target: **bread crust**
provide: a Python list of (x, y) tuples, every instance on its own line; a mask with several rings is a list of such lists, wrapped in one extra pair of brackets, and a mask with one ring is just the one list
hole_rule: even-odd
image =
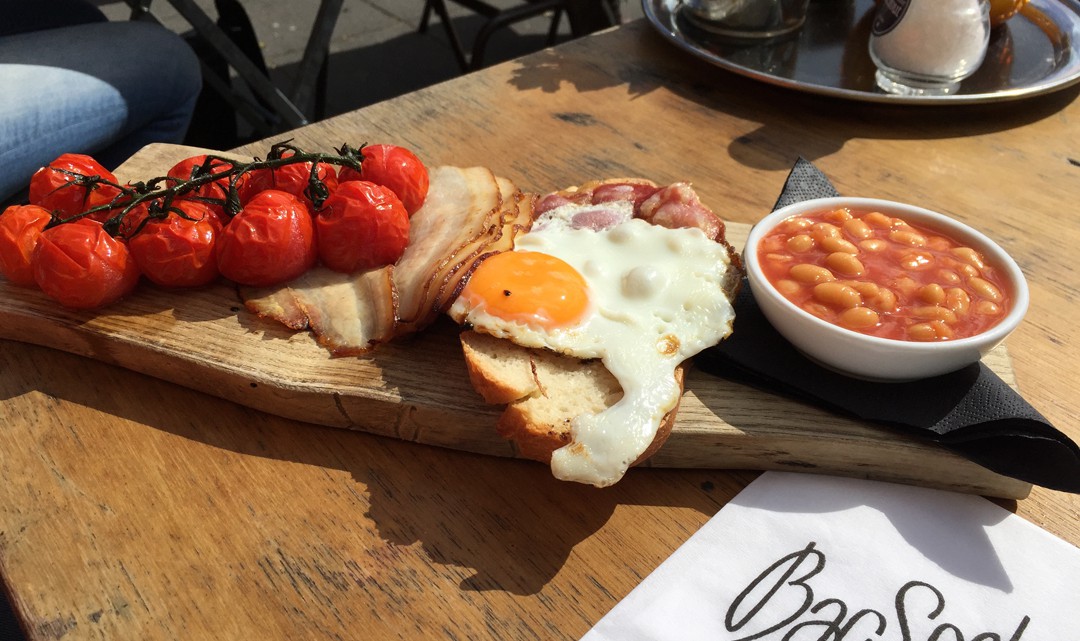
[[(570, 424), (573, 418), (563, 418), (557, 422), (537, 422), (520, 403), (511, 403), (504, 411), (497, 424), (498, 433), (516, 444), (520, 456), (545, 463), (550, 464), (553, 452), (571, 442)], [(679, 405), (677, 400), (676, 406), (663, 417), (652, 441), (648, 447), (631, 465), (636, 466), (647, 460), (660, 449), (669, 437), (673, 428)], [(684, 366), (680, 365), (675, 372), (681, 391), (683, 386)]]
[[(500, 435), (514, 443), (520, 456), (550, 464), (553, 452), (571, 442), (570, 424), (576, 416), (596, 414), (613, 405), (622, 397), (622, 388), (612, 374), (598, 360), (584, 361), (547, 350), (525, 348), (508, 341), (466, 329), (460, 336), (471, 383), (487, 403), (506, 406), (497, 423), (497, 430)], [(660, 189), (660, 185), (645, 178), (610, 178), (590, 181), (536, 198), (537, 206), (548, 197), (575, 203), (603, 185), (632, 185)], [(741, 282), (742, 269), (738, 254), (723, 235), (723, 222), (718, 218), (720, 229), (717, 241), (727, 249), (731, 267), (721, 287), (732, 301)], [(656, 453), (670, 436), (679, 407), (678, 400), (675, 407), (665, 414), (651, 443), (632, 465), (638, 465)], [(687, 361), (677, 366), (674, 373), (682, 397)]]
[[(466, 329), (460, 337), (471, 384), (488, 403), (506, 405), (496, 425), (499, 434), (514, 443), (520, 456), (550, 464), (552, 452), (571, 442), (570, 425), (574, 417), (586, 413), (595, 414), (615, 404), (622, 396), (621, 386), (599, 360), (584, 361), (547, 350), (524, 348), (505, 340)], [(659, 450), (670, 435), (678, 409), (677, 403), (662, 419), (652, 442), (633, 464), (639, 464)], [(687, 363), (674, 369), (681, 395)]]

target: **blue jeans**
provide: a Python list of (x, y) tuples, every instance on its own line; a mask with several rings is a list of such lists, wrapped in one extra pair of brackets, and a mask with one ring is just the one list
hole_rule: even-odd
[(151, 22), (91, 22), (90, 23), (0, 37), (0, 202), (25, 187), (34, 171), (65, 152), (90, 154), (111, 170), (148, 143), (157, 142), (181, 142), (187, 130), (201, 87), (201, 73), (197, 56), (181, 37)]

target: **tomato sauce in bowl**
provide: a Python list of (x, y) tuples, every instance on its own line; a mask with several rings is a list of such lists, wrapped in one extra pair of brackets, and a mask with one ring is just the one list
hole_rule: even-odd
[(751, 291), (765, 319), (792, 345), (810, 359), (830, 369), (858, 378), (881, 381), (913, 380), (945, 374), (977, 362), (999, 344), (1020, 324), (1029, 304), (1029, 290), (1019, 265), (1002, 247), (972, 227), (933, 210), (894, 201), (855, 197), (832, 197), (792, 203), (769, 214), (752, 227), (742, 254)]
[(1011, 309), (1013, 294), (1006, 278), (982, 253), (946, 233), (878, 211), (839, 207), (799, 214), (782, 221), (761, 239), (757, 247), (758, 264), (769, 283), (789, 301), (812, 315), (844, 328), (885, 339), (927, 342), (951, 340), (977, 335), (999, 323)]

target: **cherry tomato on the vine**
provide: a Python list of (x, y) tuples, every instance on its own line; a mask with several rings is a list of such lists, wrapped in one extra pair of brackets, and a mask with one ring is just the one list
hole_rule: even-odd
[(276, 190), (265, 190), (254, 196), (223, 230), (217, 240), (217, 263), (222, 275), (239, 284), (253, 286), (268, 286), (284, 282), (297, 277), (314, 265), (317, 258), (314, 224), (305, 204), (292, 194)]
[(0, 214), (0, 272), (12, 283), (24, 286), (36, 285), (30, 265), (30, 258), (42, 232), (51, 220), (51, 213), (44, 208), (36, 205), (13, 205)]
[[(290, 193), (301, 199), (309, 206), (311, 213), (315, 213), (314, 203), (308, 192), (313, 162), (303, 162), (284, 165), (274, 169), (265, 168), (252, 171), (246, 184), (242, 200), (246, 202), (260, 192), (269, 189), (274, 189)], [(331, 194), (338, 185), (338, 175), (333, 167), (324, 163), (319, 163), (315, 174)]]
[(360, 174), (347, 166), (342, 168), (339, 175), (339, 183), (354, 180), (363, 180), (387, 187), (398, 196), (410, 216), (420, 208), (426, 197), (429, 186), (429, 177), (427, 169), (421, 160), (408, 149), (396, 145), (378, 144), (363, 147), (361, 151), (363, 156)]
[(124, 243), (105, 232), (102, 224), (90, 219), (82, 219), (56, 226), (43, 231), (31, 258), (31, 264), (36, 283), (46, 294), (67, 308), (90, 309), (104, 306), (116, 301), (134, 290), (141, 274)]
[[(30, 204), (39, 205), (66, 218), (74, 216), (98, 206), (105, 205), (120, 193), (119, 189), (113, 185), (102, 183), (93, 178), (97, 177), (115, 184), (117, 179), (112, 173), (90, 156), (79, 154), (65, 153), (39, 170), (31, 177), (28, 196)], [(106, 212), (94, 218), (102, 219), (108, 216)]]
[(388, 188), (365, 181), (350, 181), (341, 184), (325, 203), (316, 218), (318, 254), (323, 264), (333, 270), (347, 273), (355, 271), (375, 268), (394, 263), (400, 258), (408, 242), (409, 230), (409, 216), (399, 198)]
[[(206, 205), (216, 214), (225, 221), (228, 217), (222, 203), (227, 200), (229, 193), (230, 177), (224, 175), (222, 178), (205, 183), (196, 189), (183, 195), (183, 199), (193, 200)], [(185, 159), (173, 166), (167, 173), (167, 177), (181, 180), (191, 180), (199, 175), (207, 159), (207, 155), (197, 155)], [(211, 175), (228, 172), (234, 167), (233, 163), (223, 160), (212, 162), (209, 168)], [(238, 196), (246, 191), (245, 183), (248, 179), (248, 174), (241, 174), (236, 181), (236, 185)], [(169, 184), (176, 185), (175, 181)]]
[(175, 205), (184, 215), (171, 210), (165, 218), (154, 218), (148, 221), (128, 242), (130, 252), (141, 271), (151, 281), (164, 287), (194, 287), (208, 284), (218, 277), (215, 249), (216, 237), (221, 228), (214, 214), (203, 204), (193, 201), (178, 201)]
[[(120, 221), (117, 231), (117, 235), (128, 242), (142, 227), (142, 223), (149, 217), (148, 207), (145, 203), (141, 203), (128, 210)], [(121, 212), (113, 211), (112, 215), (117, 215)]]

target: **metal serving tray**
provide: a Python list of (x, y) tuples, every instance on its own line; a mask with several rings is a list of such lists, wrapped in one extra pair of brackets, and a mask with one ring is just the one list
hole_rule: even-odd
[(877, 87), (874, 78), (875, 69), (868, 52), (869, 31), (875, 5), (874, 0), (811, 0), (807, 20), (797, 33), (787, 38), (762, 42), (737, 43), (725, 40), (697, 26), (682, 15), (682, 0), (641, 0), (646, 17), (659, 32), (681, 49), (730, 71), (768, 83), (806, 92), (868, 102), (911, 104), (953, 104), (998, 102), (1040, 95), (1065, 88), (1080, 80), (1080, 0), (1032, 0), (1015, 16), (992, 31), (987, 59), (975, 74), (962, 82), (956, 94), (935, 96), (905, 96), (888, 94)]

